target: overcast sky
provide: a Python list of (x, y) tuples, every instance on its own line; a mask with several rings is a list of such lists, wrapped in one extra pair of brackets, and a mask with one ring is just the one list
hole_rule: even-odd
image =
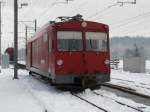
[[(136, 35), (150, 37), (150, 0), (137, 0), (137, 2), (135, 5), (131, 4), (125, 4), (122, 6), (119, 5), (121, 4), (117, 4), (117, 1), (135, 1), (133, 0), (73, 0), (71, 1), (67, 4), (61, 2), (65, 2), (65, 0), (18, 0), (18, 5), (19, 7), (21, 3), (26, 3), (30, 4), (27, 7), (19, 8), (19, 21), (34, 21), (32, 20), (37, 19), (38, 28), (39, 27), (40, 27), (49, 21), (54, 19), (59, 16), (72, 16), (78, 14), (82, 14), (85, 20), (87, 20), (99, 22), (107, 24), (110, 26), (110, 37), (117, 36), (138, 36)], [(8, 46), (12, 46), (13, 38), (13, 6), (13, 1), (15, 0), (2, 0), (5, 2), (2, 7), (2, 50), (3, 52)], [(31, 22), (29, 23), (23, 23), (19, 23), (19, 48), (23, 47), (25, 42), (25, 24), (29, 26), (35, 25)], [(33, 33), (32, 29), (29, 33)]]

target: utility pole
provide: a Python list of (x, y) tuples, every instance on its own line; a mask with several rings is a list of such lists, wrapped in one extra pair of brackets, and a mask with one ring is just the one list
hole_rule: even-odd
[(18, 60), (18, 0), (14, 0), (14, 79), (18, 79), (18, 62), (17, 64)]
[(25, 45), (26, 55), (27, 57), (27, 41), (28, 33), (27, 35), (28, 28), (27, 30), (28, 26), (26, 24), (25, 31)]
[(28, 39), (27, 40), (28, 34), (28, 28), (27, 30), (28, 26), (26, 24), (25, 29), (25, 59), (26, 61), (25, 61), (27, 65), (27, 41)]
[[(2, 2), (0, 0), (0, 67), (1, 65), (1, 6)], [(1, 74), (1, 70), (0, 68), (0, 72)]]
[[(2, 32), (1, 29), (1, 25), (2, 21), (1, 14), (2, 10), (1, 12), (2, 7), (2, 3), (5, 3), (1, 1), (0, 2), (0, 67), (1, 65), (1, 61), (2, 63), (1, 56), (1, 51), (2, 47), (1, 42), (2, 35), (1, 37)], [(1, 67), (0, 69), (0, 74), (1, 72)]]
[(37, 20), (35, 19), (34, 23), (35, 21), (35, 33), (37, 30)]
[[(18, 79), (18, 7), (19, 9), (18, 4), (18, 0), (14, 0), (14, 79)], [(21, 5), (21, 9), (24, 5), (25, 6), (29, 5), (26, 3), (22, 3)]]

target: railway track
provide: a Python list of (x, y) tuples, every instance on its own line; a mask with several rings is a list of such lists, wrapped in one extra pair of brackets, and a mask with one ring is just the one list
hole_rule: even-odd
[(141, 83), (137, 83), (133, 81), (123, 80), (125, 79), (111, 78), (113, 79), (111, 83), (110, 81), (110, 84), (122, 86), (121, 87), (130, 88), (134, 89), (131, 91), (136, 91), (136, 93), (142, 94), (146, 94), (144, 95), (149, 96), (150, 90), (150, 85), (149, 84)]
[(147, 98), (150, 100), (150, 96), (148, 95), (143, 94), (138, 92), (134, 89), (130, 88), (117, 85), (109, 83), (105, 83), (104, 85), (103, 83), (103, 86), (115, 89), (125, 92), (131, 94), (135, 95), (140, 97)]
[[(102, 95), (102, 94), (97, 92), (93, 92), (93, 94), (104, 98), (107, 99), (111, 100), (118, 104), (118, 105), (123, 106), (126, 108), (130, 108), (132, 110), (139, 112), (148, 112), (141, 109), (145, 109), (147, 107), (136, 107), (125, 103), (112, 98), (107, 96)], [(100, 106), (97, 104), (93, 103), (93, 102), (86, 99), (76, 94), (72, 93), (71, 94), (75, 97), (76, 97), (81, 100), (95, 107), (96, 108), (97, 108), (102, 111), (105, 112), (112, 112), (110, 110), (103, 108), (105, 107)]]
[(83, 101), (84, 101), (89, 104), (103, 111), (104, 112), (109, 112), (109, 111), (99, 106), (98, 106), (95, 104), (79, 96), (73, 93), (71, 93), (72, 95), (78, 98)]
[(112, 100), (119, 104), (130, 108), (135, 110), (139, 112), (146, 112), (138, 108), (132, 106), (128, 104), (124, 103), (120, 101), (118, 101), (115, 99), (111, 98), (107, 96), (105, 96), (97, 92), (92, 92), (95, 94), (99, 96), (107, 98)]
[[(106, 98), (112, 100), (121, 106), (124, 106), (134, 110), (138, 112), (149, 112), (147, 111), (141, 110), (147, 108), (142, 106), (140, 107), (136, 107), (125, 103), (121, 101), (115, 99), (108, 96), (104, 96), (103, 94), (93, 91), (92, 91), (94, 95), (101, 96), (101, 97)], [(111, 111), (104, 108), (103, 107), (91, 102), (91, 101), (88, 100), (79, 96), (79, 95), (72, 93), (71, 93), (73, 96), (85, 102), (98, 109), (104, 112), (109, 112)], [(48, 82), (40, 78), (37, 78), (38, 80), (43, 82), (43, 83), (47, 84)], [(126, 88), (124, 88), (124, 92), (126, 90), (132, 91), (132, 89)], [(145, 97), (145, 96), (142, 95), (142, 97), (146, 98)], [(138, 96), (139, 96), (139, 94), (135, 94)], [(49, 111), (44, 111), (47, 112)], [(141, 95), (140, 96), (141, 98)]]
[[(92, 101), (88, 101), (88, 100), (83, 98), (76, 94), (72, 92), (71, 93), (72, 95), (77, 98), (85, 102), (98, 109), (104, 112), (110, 112), (110, 111), (102, 107), (97, 105), (97, 104), (90, 102)], [(104, 96), (99, 93), (95, 92), (92, 93), (95, 95), (100, 96), (106, 98), (108, 98), (115, 101), (117, 103), (121, 105), (126, 106), (139, 112), (145, 112), (139, 109), (126, 104), (118, 101), (114, 99), (112, 99), (108, 97)], [(39, 77), (33, 76), (35, 78), (39, 81), (43, 83), (47, 84), (48, 82)], [(49, 111), (44, 111), (47, 112)]]
[[(111, 111), (104, 108), (103, 107), (91, 102), (91, 101), (88, 100), (83, 98), (78, 95), (74, 93), (71, 93), (73, 96), (85, 102), (98, 109), (104, 112), (109, 112)], [(139, 112), (146, 112), (144, 111), (143, 111), (135, 107), (133, 107), (124, 103), (111, 98), (104, 96), (99, 93), (95, 92), (93, 92), (93, 95), (102, 96), (100, 97), (109, 98), (111, 100), (113, 100), (117, 103), (122, 106), (126, 106), (127, 107), (135, 110)], [(46, 84), (49, 83), (43, 79), (42, 78), (33, 76), (35, 78), (39, 81)], [(45, 112), (48, 112), (46, 108)]]

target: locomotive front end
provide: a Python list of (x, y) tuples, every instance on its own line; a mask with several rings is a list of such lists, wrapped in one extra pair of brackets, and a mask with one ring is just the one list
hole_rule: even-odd
[(100, 23), (85, 21), (77, 21), (73, 20), (71, 21), (64, 22), (62, 23), (58, 23), (57, 25), (55, 34), (56, 34), (55, 46), (56, 50), (55, 55), (55, 79), (54, 79), (56, 84), (70, 84), (79, 85), (85, 87), (90, 87), (94, 86), (99, 85), (110, 80), (110, 66), (109, 59), (110, 61), (109, 48), (109, 33), (108, 26)]

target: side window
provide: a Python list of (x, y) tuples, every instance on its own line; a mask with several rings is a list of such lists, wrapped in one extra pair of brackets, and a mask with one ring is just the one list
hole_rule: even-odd
[(52, 50), (51, 39), (49, 32), (48, 31), (45, 35), (45, 39), (47, 36), (47, 41), (49, 52), (53, 51)]
[(52, 52), (52, 45), (51, 40), (52, 42), (51, 38), (52, 39), (50, 36), (49, 32), (47, 33), (48, 37), (48, 44), (49, 52)]
[(43, 37), (43, 42), (45, 42), (45, 44), (48, 40), (48, 33), (45, 33)]
[(49, 51), (50, 52), (52, 52), (52, 48), (51, 41), (52, 37), (51, 39), (49, 32), (46, 32), (43, 36), (43, 42), (46, 43), (47, 43)]

